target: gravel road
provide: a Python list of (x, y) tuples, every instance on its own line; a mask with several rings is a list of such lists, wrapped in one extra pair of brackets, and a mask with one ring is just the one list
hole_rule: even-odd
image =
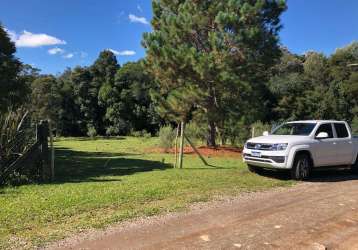
[(52, 249), (358, 249), (358, 177), (343, 171), (339, 172), (317, 173), (311, 181), (302, 183), (290, 188), (283, 188), (257, 193), (245, 194), (237, 198), (194, 206), (190, 211), (149, 218), (121, 224), (104, 231), (99, 231), (74, 237), (51, 246)]

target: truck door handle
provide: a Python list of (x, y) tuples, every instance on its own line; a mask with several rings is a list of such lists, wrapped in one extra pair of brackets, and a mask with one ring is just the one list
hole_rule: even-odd
[(333, 141), (333, 145), (336, 145), (338, 143), (334, 142)]

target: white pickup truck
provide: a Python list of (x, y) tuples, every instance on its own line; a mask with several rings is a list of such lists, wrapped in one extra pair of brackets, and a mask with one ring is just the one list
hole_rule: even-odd
[(275, 169), (284, 169), (291, 170), (292, 179), (303, 180), (308, 178), (313, 168), (336, 166), (349, 166), (358, 174), (358, 138), (353, 136), (349, 125), (343, 121), (315, 120), (313, 121), (297, 121), (285, 123), (273, 130), (271, 134), (265, 131), (263, 136), (250, 139), (245, 144), (243, 152), (243, 159), (249, 167), (250, 171), (257, 172), (262, 168)]

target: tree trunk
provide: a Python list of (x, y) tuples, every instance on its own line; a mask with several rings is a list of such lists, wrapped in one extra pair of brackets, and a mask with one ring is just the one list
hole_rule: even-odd
[(215, 123), (213, 121), (209, 121), (208, 127), (208, 131), (207, 146), (210, 147), (216, 147), (216, 130)]
[(223, 134), (221, 137), (221, 145), (224, 146), (226, 145), (226, 141), (227, 141), (225, 136)]
[(209, 90), (209, 94), (207, 106), (208, 129), (207, 146), (210, 147), (216, 147), (216, 126), (214, 118), (216, 115), (217, 114), (215, 96), (215, 92), (212, 86), (212, 84), (210, 84)]

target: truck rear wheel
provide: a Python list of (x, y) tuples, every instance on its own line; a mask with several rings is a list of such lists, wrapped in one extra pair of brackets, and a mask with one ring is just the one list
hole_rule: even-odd
[(355, 174), (358, 174), (358, 157), (357, 155), (356, 160), (355, 165), (354, 163), (351, 167), (351, 171)]
[(296, 156), (293, 166), (291, 170), (291, 178), (295, 180), (305, 180), (310, 176), (311, 172), (312, 166), (310, 158), (307, 154), (300, 154)]

